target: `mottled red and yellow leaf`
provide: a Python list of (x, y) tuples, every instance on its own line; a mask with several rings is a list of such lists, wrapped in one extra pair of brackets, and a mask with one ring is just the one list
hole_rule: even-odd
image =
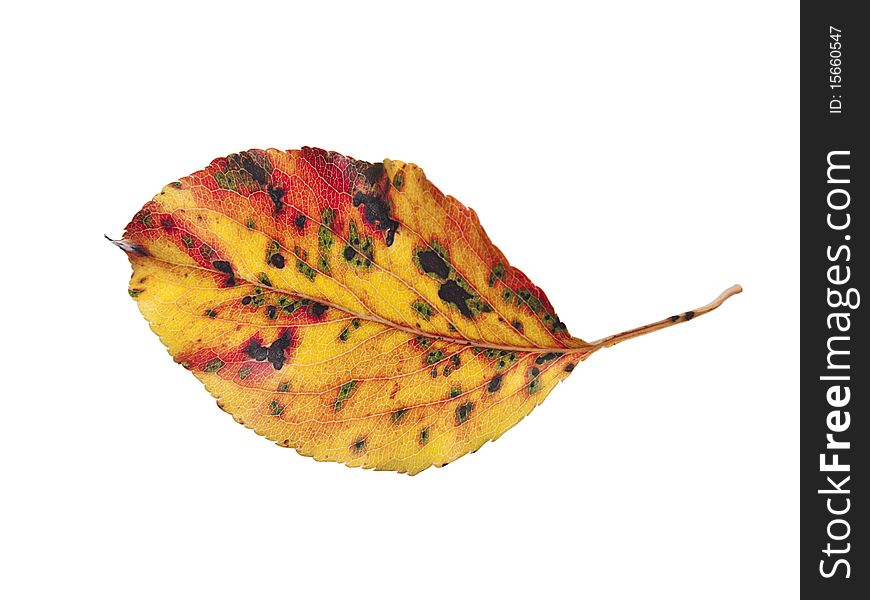
[(372, 164), (312, 147), (294, 151), (251, 150), (215, 160), (207, 168), (168, 185), (136, 214), (117, 244), (128, 253), (134, 270), (128, 292), (176, 361), (193, 372), (234, 419), (277, 443), (314, 458), (415, 474), (431, 465), (442, 466), (496, 438), (528, 414), (577, 364), (597, 349), (703, 314), (740, 289), (734, 287), (708, 306), (593, 343), (571, 337), (546, 296), (491, 243), (473, 211), (435, 188), (416, 165), (390, 160)]

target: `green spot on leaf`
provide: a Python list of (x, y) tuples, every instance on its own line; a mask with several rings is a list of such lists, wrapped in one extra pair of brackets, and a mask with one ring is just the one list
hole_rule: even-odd
[(500, 370), (503, 369), (517, 361), (517, 354), (514, 352), (510, 352), (503, 355), (500, 354), (498, 360), (496, 364), (496, 368)]
[(460, 405), (456, 408), (455, 413), (456, 423), (460, 425), (464, 423), (469, 419), (471, 414), (473, 410), (473, 403), (467, 402)]
[(264, 304), (266, 299), (263, 289), (259, 287), (255, 287), (253, 291), (253, 295), (251, 300), (251, 304), (256, 307), (260, 307)]
[(488, 286), (493, 287), (496, 281), (504, 278), (506, 272), (505, 267), (502, 263), (498, 263), (493, 267), (488, 279)]
[(322, 252), (327, 253), (330, 251), (334, 241), (331, 226), (333, 222), (334, 212), (332, 209), (327, 207), (323, 210), (321, 218), (322, 222), (318, 231), (318, 242)]
[(336, 411), (340, 410), (343, 406), (346, 399), (352, 394), (355, 389), (357, 384), (357, 380), (352, 380), (343, 384), (340, 388), (337, 400), (336, 401), (333, 406), (334, 410)]
[(289, 299), (285, 299), (286, 301), (283, 306), (280, 305), (286, 314), (291, 314), (303, 306), (308, 302), (302, 299), (297, 299), (291, 302)]
[(434, 311), (431, 305), (421, 300), (417, 300), (412, 303), (412, 308), (419, 314), (428, 320), (434, 315)]
[(349, 225), (348, 244), (343, 248), (342, 255), (344, 260), (354, 267), (359, 268), (367, 268), (371, 267), (373, 256), (373, 243), (371, 237), (361, 237), (354, 221), (351, 221)]
[(214, 358), (207, 362), (204, 367), (202, 371), (209, 373), (213, 373), (218, 371), (226, 364), (219, 358)]
[(321, 255), (318, 259), (318, 268), (320, 271), (329, 274), (330, 270), (329, 260), (327, 256)]
[(297, 259), (296, 263), (297, 269), (302, 274), (307, 278), (312, 281), (314, 280), (317, 274), (314, 268), (307, 264), (301, 259)]

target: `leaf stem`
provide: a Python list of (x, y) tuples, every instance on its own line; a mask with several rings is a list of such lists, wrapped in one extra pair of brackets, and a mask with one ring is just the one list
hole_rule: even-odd
[(719, 307), (729, 298), (743, 291), (741, 285), (733, 285), (724, 291), (713, 301), (701, 307), (639, 327), (606, 337), (590, 343), (597, 349), (610, 347), (624, 341), (654, 332), (692, 319), (705, 314)]

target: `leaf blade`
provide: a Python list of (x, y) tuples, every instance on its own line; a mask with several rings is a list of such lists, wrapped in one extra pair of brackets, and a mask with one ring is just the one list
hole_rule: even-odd
[(546, 296), (492, 244), (473, 211), (435, 188), (416, 165), (389, 160), (372, 164), (315, 148), (293, 151), (253, 150), (214, 160), (206, 169), (168, 185), (138, 212), (116, 244), (127, 252), (134, 270), (128, 291), (175, 360), (191, 370), (236, 420), (269, 439), (316, 459), (415, 474), (433, 465), (441, 466), (502, 435), (532, 410), (582, 360), (601, 347), (638, 335), (641, 328), (592, 344), (570, 336)]

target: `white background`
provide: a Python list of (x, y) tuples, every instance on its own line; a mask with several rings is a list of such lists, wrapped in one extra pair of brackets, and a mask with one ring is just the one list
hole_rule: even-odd
[[(676, 3), (428, 3), (206, 3), (197, 8), (179, 2), (15, 4), (3, 9), (2, 53), (3, 377), (0, 428), (0, 596), (7, 598), (224, 598), (794, 598), (798, 588), (798, 6), (788, 2)], [(526, 421), (476, 454), (413, 478), (315, 462), (260, 439), (221, 412), (193, 376), (174, 364), (126, 294), (129, 262), (101, 236), (118, 236), (133, 214), (165, 184), (239, 149), (314, 145), (376, 162), (386, 156), (419, 164), (436, 185), (475, 209), (494, 242), (544, 289), (574, 336), (594, 339), (704, 304), (734, 282), (746, 291), (706, 317), (600, 352), (585, 362)]]

